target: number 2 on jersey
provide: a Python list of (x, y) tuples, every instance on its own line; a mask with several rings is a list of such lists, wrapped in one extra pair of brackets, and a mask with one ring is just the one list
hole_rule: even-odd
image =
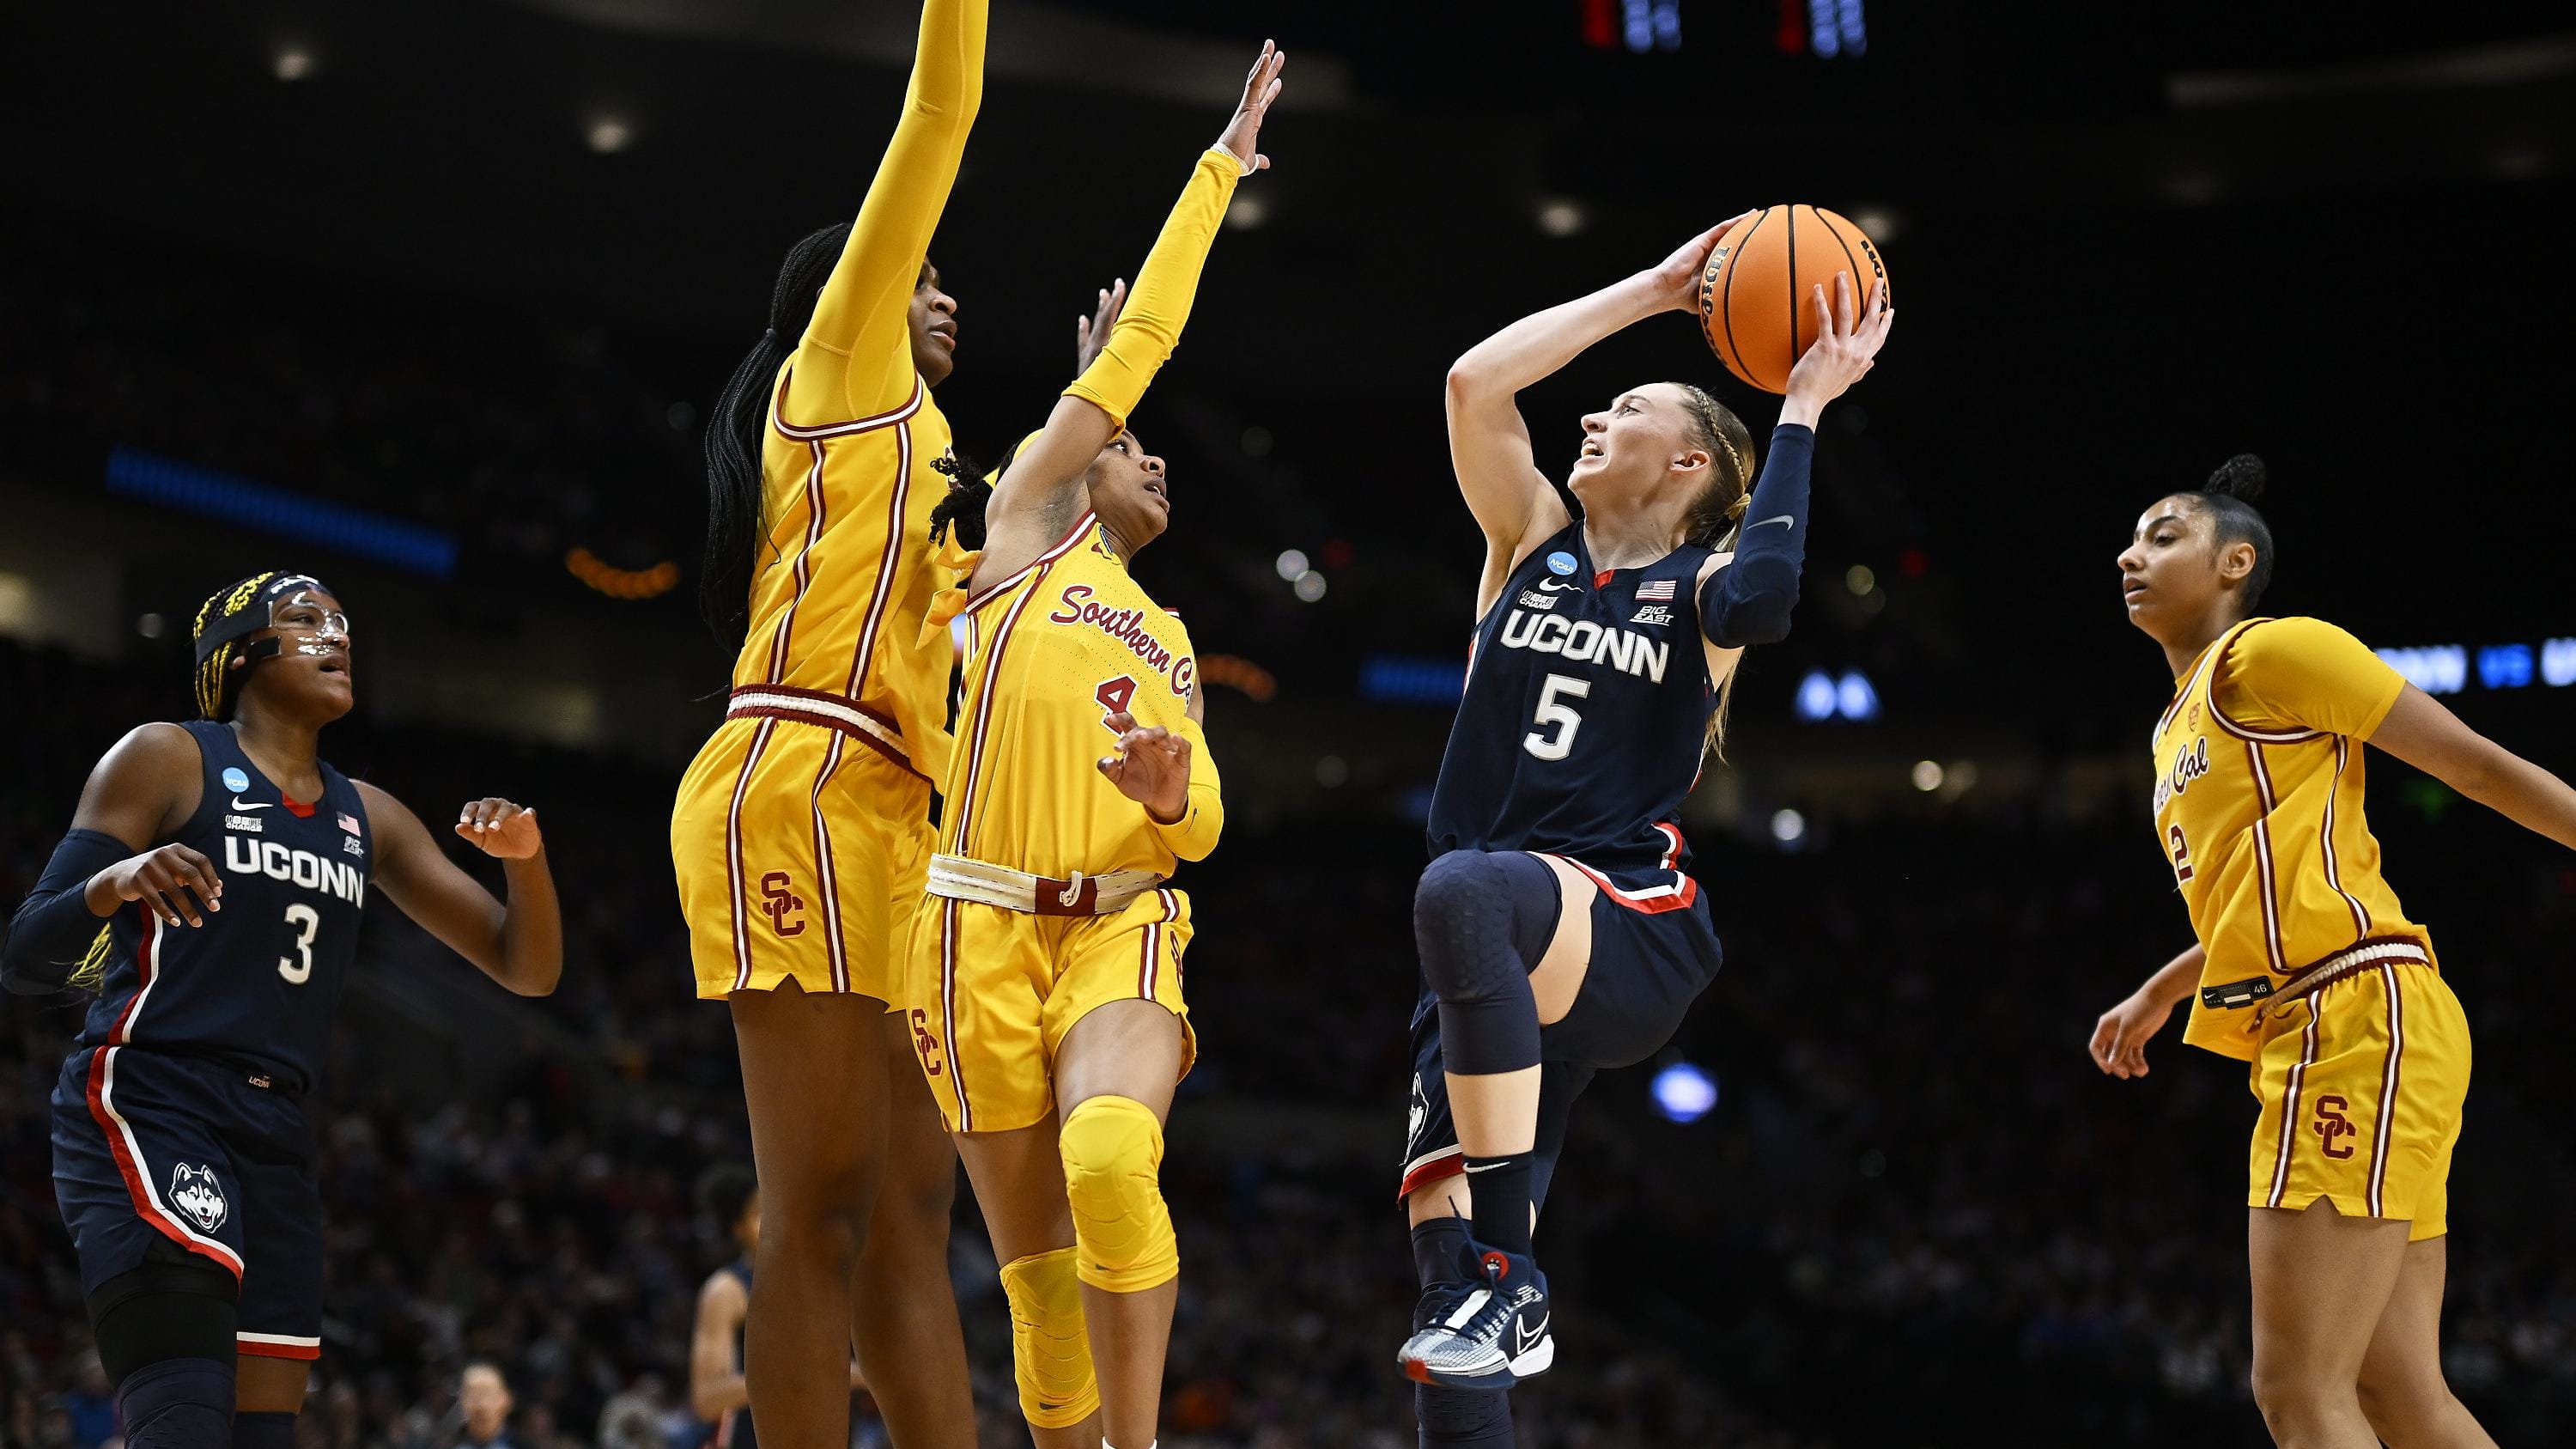
[(291, 961), (281, 956), (278, 968), (281, 976), (291, 984), (304, 984), (313, 973), (311, 948), (320, 923), (319, 914), (309, 904), (297, 903), (288, 906), (285, 911), (286, 923), (300, 928), (300, 935), (295, 944), (301, 961)]
[(2181, 826), (2176, 824), (2169, 827), (2172, 859), (2178, 885), (2193, 878), (2194, 872), (2190, 862), (2187, 839)]
[(1578, 700), (1589, 695), (1590, 681), (1550, 673), (1545, 677), (1541, 693), (1533, 714), (1533, 723), (1553, 733), (1532, 732), (1524, 736), (1523, 747), (1532, 756), (1545, 761), (1560, 761), (1567, 757), (1583, 720), (1576, 710), (1558, 699), (1561, 694)]
[(1095, 698), (1103, 710), (1103, 724), (1107, 727), (1107, 716), (1128, 709), (1137, 688), (1137, 682), (1131, 677), (1122, 675), (1100, 683), (1095, 692)]

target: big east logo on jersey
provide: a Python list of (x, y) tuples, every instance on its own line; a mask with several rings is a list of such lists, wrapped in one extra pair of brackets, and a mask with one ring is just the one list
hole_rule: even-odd
[(2154, 794), (2154, 810), (2160, 812), (2170, 798), (2186, 792), (2190, 783), (2206, 775), (2210, 769), (2207, 739), (2202, 735), (2190, 746), (2178, 749), (2167, 775), (2158, 780)]

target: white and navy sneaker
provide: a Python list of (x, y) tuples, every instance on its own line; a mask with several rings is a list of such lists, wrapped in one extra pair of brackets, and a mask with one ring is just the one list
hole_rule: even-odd
[(1400, 1349), (1399, 1365), (1408, 1377), (1423, 1383), (1468, 1390), (1502, 1390), (1548, 1369), (1554, 1354), (1546, 1279), (1529, 1257), (1488, 1248), (1478, 1250), (1482, 1280), (1434, 1288), (1417, 1316), (1428, 1321)]

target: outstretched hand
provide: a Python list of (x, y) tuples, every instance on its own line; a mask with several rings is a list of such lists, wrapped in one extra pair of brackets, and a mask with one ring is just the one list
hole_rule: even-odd
[(1685, 243), (1649, 273), (1655, 293), (1665, 310), (1696, 311), (1698, 307), (1697, 292), (1702, 273), (1713, 250), (1734, 227), (1756, 215), (1756, 211), (1747, 211), (1723, 221)]
[(534, 856), (543, 848), (535, 810), (495, 797), (471, 802), (462, 808), (454, 832), (489, 855), (504, 859), (524, 859)]
[(1103, 722), (1118, 735), (1113, 755), (1099, 759), (1095, 767), (1125, 795), (1143, 805), (1154, 819), (1165, 824), (1177, 823), (1186, 813), (1192, 748), (1188, 739), (1161, 726), (1139, 728), (1132, 714), (1123, 710), (1106, 715)]
[(1234, 153), (1245, 175), (1270, 166), (1270, 159), (1257, 150), (1258, 134), (1268, 109), (1283, 91), (1280, 78), (1287, 56), (1266, 39), (1261, 54), (1249, 73), (1243, 97), (1217, 145)]
[(2149, 1071), (2144, 1055), (2145, 1044), (2166, 1022), (2175, 1006), (2172, 1002), (2158, 1003), (2142, 992), (2126, 998), (2099, 1018), (2088, 1048), (2098, 1068), (2106, 1074), (2124, 1079), (2145, 1076)]
[(1813, 287), (1811, 301), (1819, 336), (1791, 370), (1784, 392), (1788, 401), (1819, 410), (1868, 373), (1892, 326), (1893, 308), (1881, 306), (1884, 281), (1873, 281), (1864, 306), (1855, 310), (1852, 276), (1847, 272), (1837, 272), (1834, 287), (1837, 305), (1828, 307), (1824, 286)]
[(1109, 335), (1120, 314), (1127, 295), (1127, 283), (1121, 277), (1110, 288), (1099, 291), (1096, 312), (1089, 317), (1077, 316), (1077, 363), (1075, 375), (1081, 376), (1105, 346)]

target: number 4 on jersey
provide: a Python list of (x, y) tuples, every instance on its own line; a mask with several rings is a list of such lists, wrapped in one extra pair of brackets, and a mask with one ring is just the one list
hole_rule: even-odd
[(1100, 683), (1095, 692), (1095, 698), (1103, 710), (1103, 724), (1107, 728), (1107, 716), (1128, 710), (1138, 684), (1132, 677), (1122, 675)]

